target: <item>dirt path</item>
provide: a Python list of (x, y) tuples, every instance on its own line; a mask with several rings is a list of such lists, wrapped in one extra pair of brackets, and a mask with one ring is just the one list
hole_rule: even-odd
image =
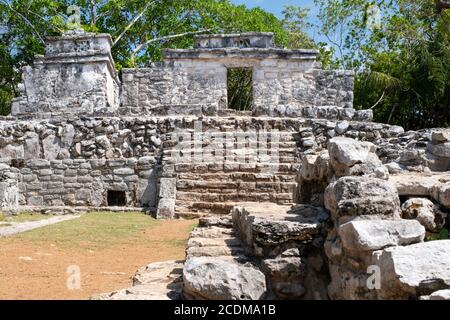
[[(95, 251), (76, 248), (71, 249), (58, 247), (51, 243), (37, 244), (12, 237), (0, 239), (0, 299), (87, 299), (93, 294), (110, 291), (130, 286), (132, 276), (138, 268), (152, 262), (184, 258), (185, 242), (188, 236), (189, 228), (195, 222), (187, 220), (174, 220), (162, 222), (141, 232), (139, 240), (134, 243), (125, 242), (111, 247)], [(80, 266), (81, 273), (81, 290), (68, 290), (67, 285), (67, 268), (72, 265)]]
[(9, 236), (26, 231), (53, 224), (78, 218), (81, 216), (69, 215), (64, 216), (59, 216), (41, 220), (36, 221), (14, 222), (9, 222), (7, 226), (0, 226), (0, 237), (4, 237)]

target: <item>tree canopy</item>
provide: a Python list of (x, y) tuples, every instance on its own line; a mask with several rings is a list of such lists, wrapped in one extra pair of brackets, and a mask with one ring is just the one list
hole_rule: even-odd
[(113, 56), (118, 70), (127, 67), (145, 66), (152, 61), (161, 60), (161, 47), (176, 48), (185, 48), (193, 45), (193, 34), (198, 33), (261, 31), (274, 31), (276, 44), (282, 46), (311, 48), (315, 46), (311, 39), (301, 30), (306, 13), (293, 7), (286, 9), (286, 16), (282, 21), (270, 13), (259, 8), (250, 9), (243, 5), (234, 5), (228, 0), (94, 0), (0, 0), (0, 114), (8, 114), (10, 109), (10, 101), (17, 93), (17, 85), (20, 79), (21, 67), (32, 63), (35, 54), (42, 54), (44, 50), (44, 39), (49, 36), (61, 34), (67, 29), (68, 9), (72, 4), (80, 7), (81, 26), (84, 30), (102, 33), (109, 33), (113, 39)]
[(320, 28), (334, 52), (334, 66), (356, 70), (355, 95), (355, 108), (363, 109), (372, 108), (377, 121), (401, 125), (408, 129), (450, 125), (450, 11), (437, 12), (435, 0), (379, 0), (375, 1), (355, 0), (314, 0), (320, 9), (319, 18), (321, 22)]
[[(87, 31), (109, 33), (114, 40), (113, 55), (118, 71), (125, 67), (140, 67), (161, 59), (161, 48), (181, 48), (193, 46), (193, 34), (202, 33), (261, 31), (274, 31), (276, 45), (289, 48), (318, 48), (321, 53), (321, 61), (325, 68), (353, 69), (356, 73), (355, 92), (355, 109), (373, 108), (376, 121), (402, 125), (409, 129), (438, 126), (448, 126), (450, 122), (449, 102), (450, 64), (450, 10), (442, 9), (438, 13), (434, 0), (314, 0), (318, 10), (318, 23), (313, 25), (308, 21), (309, 10), (298, 6), (285, 6), (281, 19), (258, 7), (250, 9), (243, 5), (234, 5), (228, 0), (13, 0), (0, 0), (0, 114), (9, 114), (11, 99), (16, 95), (22, 67), (31, 64), (35, 54), (43, 54), (45, 37), (62, 34), (67, 29), (68, 9), (72, 4), (80, 7), (81, 27)], [(318, 39), (312, 39), (305, 30), (317, 29)]]

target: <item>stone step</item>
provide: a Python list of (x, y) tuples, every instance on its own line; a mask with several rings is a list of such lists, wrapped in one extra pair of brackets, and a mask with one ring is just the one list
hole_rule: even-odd
[(231, 193), (197, 192), (193, 192), (177, 191), (177, 200), (181, 201), (194, 202), (260, 202), (258, 201), (267, 202), (272, 202), (280, 204), (288, 203), (292, 202), (294, 197), (292, 193), (275, 193), (271, 192), (263, 193), (265, 192), (257, 193)]
[(192, 237), (188, 239), (187, 246), (188, 248), (197, 247), (241, 247), (241, 241), (237, 238), (233, 236), (228, 236), (230, 237), (212, 238), (206, 238), (200, 237), (194, 238)]
[[(256, 134), (260, 134), (265, 130), (268, 134), (272, 133), (276, 133), (281, 137), (288, 139), (289, 138), (293, 138), (297, 137), (298, 133), (298, 130), (280, 130), (276, 128), (269, 128), (265, 129), (261, 129), (255, 130)], [(239, 129), (232, 128), (226, 127), (228, 128), (222, 128), (221, 133), (230, 133), (235, 139), (237, 133), (241, 132), (242, 133), (246, 134), (246, 136), (248, 136), (253, 132), (251, 131), (238, 131)], [(191, 133), (191, 137), (193, 133), (198, 133), (192, 128), (182, 128), (184, 134), (185, 133)], [(209, 132), (214, 133), (220, 132), (218, 130), (214, 129), (213, 129)], [(230, 136), (225, 135), (224, 138), (230, 138)], [(172, 133), (169, 133), (169, 140)], [(203, 131), (202, 134), (205, 135), (205, 131)]]
[[(271, 149), (263, 148), (265, 149), (253, 148), (242, 148), (238, 149), (231, 149), (233, 150), (224, 149), (217, 151), (222, 160), (225, 156), (229, 157), (229, 162), (233, 159), (237, 159), (240, 157), (244, 160), (251, 159), (263, 161), (269, 157), (297, 157), (298, 151), (294, 148), (275, 148)], [(211, 152), (206, 149), (182, 148), (184, 149), (174, 149), (164, 150), (163, 154), (165, 158), (174, 158), (178, 157), (186, 159), (189, 155), (191, 158), (198, 157), (203, 157), (200, 159), (206, 158)], [(210, 150), (215, 151), (215, 148)]]
[(176, 200), (175, 214), (180, 218), (189, 219), (201, 218), (208, 214), (219, 215), (228, 215), (235, 204), (234, 202), (225, 203), (203, 202), (196, 202), (184, 201)]
[(190, 238), (231, 238), (235, 237), (235, 232), (234, 230), (230, 228), (226, 228), (218, 226), (210, 226), (212, 227), (196, 228), (190, 232)]
[(188, 209), (186, 209), (182, 211), (177, 211), (180, 209), (177, 209), (174, 214), (174, 218), (178, 219), (189, 220), (195, 220), (200, 219), (207, 216), (213, 214), (209, 212), (199, 212), (191, 211)]
[(210, 163), (206, 162), (196, 163), (176, 163), (174, 166), (175, 172), (180, 173), (200, 174), (204, 175), (208, 173), (227, 173), (234, 174), (238, 176), (246, 173), (267, 175), (268, 174), (296, 174), (300, 168), (299, 160), (298, 159), (289, 163), (254, 163), (222, 162)]
[(129, 288), (119, 290), (107, 293), (98, 294), (91, 297), (92, 300), (177, 300), (181, 298), (182, 286), (183, 286), (182, 277), (183, 261), (165, 261), (150, 264), (139, 269), (133, 278), (133, 286)]
[(211, 180), (220, 181), (245, 182), (294, 182), (297, 172), (284, 172), (283, 174), (279, 173), (274, 174), (270, 173), (259, 173), (239, 172), (225, 173), (221, 172), (205, 173), (199, 173), (183, 172), (178, 174), (178, 180), (186, 180), (207, 181)]
[(236, 182), (232, 180), (189, 180), (186, 179), (177, 181), (177, 191), (210, 191), (223, 193), (244, 192), (268, 192), (293, 193), (298, 183), (292, 182), (268, 182), (264, 181), (260, 182)]
[(225, 160), (223, 156), (213, 157), (203, 156), (202, 154), (196, 155), (192, 153), (187, 153), (183, 151), (183, 154), (178, 157), (171, 154), (164, 156), (164, 160), (176, 164), (184, 163), (199, 164), (214, 164), (219, 167), (231, 166), (237, 164), (257, 166), (257, 165), (266, 167), (273, 164), (273, 165), (278, 164), (278, 165), (285, 164), (299, 163), (301, 158), (294, 154), (263, 154), (265, 155), (249, 154), (235, 155), (226, 160)]
[[(247, 149), (262, 148), (263, 146), (268, 149), (276, 148), (277, 149), (283, 149), (296, 150), (298, 145), (296, 140), (288, 140), (280, 141), (267, 139), (266, 141), (257, 142), (250, 145), (248, 142), (238, 142), (233, 140), (225, 139), (222, 141), (217, 141), (218, 145), (234, 150)], [(196, 144), (194, 141), (181, 141), (177, 143), (172, 141), (164, 141), (163, 147), (165, 151), (172, 150), (183, 150), (199, 148), (200, 149), (206, 147), (215, 142), (204, 142)]]

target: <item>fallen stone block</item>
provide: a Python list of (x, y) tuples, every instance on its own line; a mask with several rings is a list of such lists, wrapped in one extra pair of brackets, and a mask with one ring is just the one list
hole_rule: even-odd
[(450, 286), (450, 240), (439, 240), (404, 246), (392, 247), (379, 251), (373, 252), (373, 264), (380, 268), (381, 284), (381, 289), (377, 291), (379, 299), (415, 299), (420, 296), (425, 295), (429, 295), (434, 292), (443, 289), (448, 289)]
[(446, 222), (447, 213), (444, 212), (436, 205), (430, 200), (426, 198), (410, 198), (401, 206), (403, 218), (408, 219), (415, 219), (421, 224), (429, 231), (433, 232), (437, 232), (441, 230)]
[(351, 251), (370, 251), (382, 249), (391, 246), (396, 246), (407, 245), (424, 241), (425, 234), (425, 228), (414, 220), (361, 220), (359, 221), (351, 221), (341, 225), (338, 228), (338, 233), (341, 239), (344, 248)]
[(250, 264), (242, 264), (232, 259), (219, 259), (215, 257), (199, 257), (197, 258), (191, 258), (187, 259), (184, 266), (183, 275), (184, 286), (183, 291), (184, 296), (189, 298), (213, 300), (255, 300), (262, 299), (266, 291), (265, 275), (259, 270)]
[(340, 137), (335, 137), (328, 141), (328, 149), (330, 157), (330, 161), (333, 166), (339, 165), (352, 166), (358, 163), (366, 162), (370, 153), (375, 151), (375, 147), (372, 143), (368, 142), (360, 142), (350, 138)]
[(325, 199), (324, 197), (325, 207), (330, 211), (333, 218), (336, 219), (343, 216), (350, 216), (373, 215), (388, 217), (400, 217), (400, 202), (396, 188), (392, 183), (381, 179), (361, 176), (352, 176), (348, 177), (343, 177), (328, 186), (325, 191)]

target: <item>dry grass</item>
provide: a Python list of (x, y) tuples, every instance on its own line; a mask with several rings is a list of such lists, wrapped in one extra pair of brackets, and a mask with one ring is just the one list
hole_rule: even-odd
[(51, 243), (59, 247), (84, 249), (86, 248), (93, 249), (104, 248), (118, 244), (127, 244), (135, 242), (139, 237), (143, 230), (157, 226), (161, 221), (155, 219), (148, 215), (138, 212), (128, 212), (124, 213), (112, 212), (97, 212), (84, 214), (78, 219), (66, 221), (36, 229), (20, 234), (16, 235), (17, 240), (25, 241), (35, 243)]
[[(176, 220), (166, 221), (154, 219), (140, 212), (127, 213), (97, 212), (84, 214), (80, 218), (47, 226), (5, 238), (0, 238), (0, 299), (87, 299), (93, 294), (124, 288), (131, 285), (131, 278), (138, 268), (149, 263), (159, 261), (184, 259), (186, 243), (189, 233), (196, 224), (196, 221)], [(68, 290), (66, 285), (67, 277), (67, 268), (71, 265), (79, 265), (82, 275), (82, 290)], [(22, 257), (29, 257), (26, 261)]]

